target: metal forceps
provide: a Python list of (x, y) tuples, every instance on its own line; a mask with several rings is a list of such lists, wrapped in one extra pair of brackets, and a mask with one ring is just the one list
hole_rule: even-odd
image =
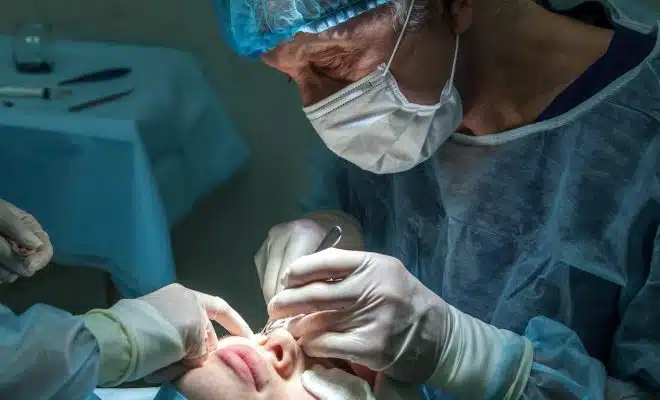
[[(341, 239), (342, 235), (342, 231), (340, 226), (335, 226), (330, 229), (314, 252), (315, 253), (328, 249), (337, 245)], [(261, 335), (267, 336), (275, 330), (282, 328), (286, 329), (290, 321), (304, 316), (304, 313), (296, 316), (280, 319), (270, 321), (264, 326), (260, 332)], [(333, 282), (340, 281), (341, 279), (330, 278), (325, 282)]]

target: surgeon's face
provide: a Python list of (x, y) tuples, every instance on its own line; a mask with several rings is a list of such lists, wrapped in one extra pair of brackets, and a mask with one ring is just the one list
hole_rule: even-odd
[[(298, 86), (304, 107), (320, 101), (374, 71), (378, 65), (386, 63), (394, 51), (399, 32), (394, 29), (393, 8), (386, 5), (355, 17), (327, 31), (318, 34), (298, 33), (292, 41), (283, 44), (262, 56), (264, 62), (287, 75)], [(449, 76), (455, 45), (455, 33), (447, 12), (439, 12), (439, 18), (443, 20), (413, 33), (407, 30), (393, 60), (390, 70), (396, 79), (399, 87), (408, 100), (422, 104), (435, 104)]]
[(362, 378), (373, 383), (374, 373), (358, 367), (353, 368), (347, 364), (339, 365), (337, 361), (322, 360), (306, 357), (292, 336), (285, 329), (278, 329), (269, 336), (253, 341), (240, 337), (227, 337), (218, 342), (218, 350), (211, 354), (203, 366), (188, 372), (176, 382), (177, 389), (190, 400), (240, 400), (263, 399), (281, 400), (290, 399), (315, 399), (303, 388), (300, 377), (304, 370), (315, 364), (323, 364), (326, 368), (341, 367), (354, 375), (357, 368)]

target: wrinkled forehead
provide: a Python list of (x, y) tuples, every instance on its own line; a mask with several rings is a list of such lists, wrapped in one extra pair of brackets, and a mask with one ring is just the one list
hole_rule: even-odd
[(220, 23), (220, 27), (224, 38), (235, 51), (244, 56), (257, 57), (283, 43), (290, 41), (297, 33), (320, 33), (384, 4), (388, 4), (391, 0), (213, 0), (213, 4)]

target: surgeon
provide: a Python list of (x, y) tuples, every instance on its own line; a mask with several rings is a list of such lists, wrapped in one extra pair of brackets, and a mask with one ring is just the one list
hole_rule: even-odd
[[(93, 310), (82, 316), (73, 316), (63, 311), (44, 305), (35, 305), (20, 316), (0, 304), (0, 399), (47, 399), (62, 400), (83, 399), (98, 386), (114, 386), (148, 376), (153, 379), (171, 378), (183, 371), (201, 366), (209, 353), (215, 349), (218, 341), (210, 320), (215, 320), (233, 334), (248, 337), (253, 335), (246, 322), (223, 299), (194, 291), (177, 284), (173, 284), (138, 299), (122, 300), (107, 310)], [(18, 277), (28, 278), (48, 264), (54, 251), (48, 236), (34, 217), (4, 200), (0, 200), (0, 282), (7, 283), (15, 281)]]
[[(608, 16), (609, 26), (599, 27), (553, 12), (530, 0), (437, 0), (275, 1), (214, 0), (224, 37), (239, 54), (259, 59), (282, 72), (298, 86), (306, 116), (327, 147), (313, 154), (313, 195), (305, 202), (307, 214), (271, 229), (255, 260), (271, 319), (301, 315), (289, 328), (309, 356), (342, 358), (384, 373), (391, 379), (420, 385), (425, 399), (561, 399), (644, 398), (660, 392), (660, 152), (660, 50), (657, 21), (646, 25), (630, 18), (614, 3), (596, 9)], [(341, 225), (345, 235), (337, 248), (313, 252), (332, 225)]]

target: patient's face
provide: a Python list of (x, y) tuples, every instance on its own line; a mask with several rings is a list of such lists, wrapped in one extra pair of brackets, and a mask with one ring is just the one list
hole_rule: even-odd
[(327, 368), (338, 367), (357, 375), (373, 384), (375, 373), (354, 365), (337, 361), (315, 359), (307, 357), (291, 335), (285, 329), (277, 329), (267, 337), (262, 337), (255, 342), (242, 337), (226, 337), (218, 342), (218, 349), (208, 359), (202, 367), (189, 371), (176, 382), (177, 389), (190, 400), (222, 400), (226, 399), (239, 400), (264, 399), (315, 399), (303, 388), (300, 377), (303, 372), (314, 364), (321, 364)]

